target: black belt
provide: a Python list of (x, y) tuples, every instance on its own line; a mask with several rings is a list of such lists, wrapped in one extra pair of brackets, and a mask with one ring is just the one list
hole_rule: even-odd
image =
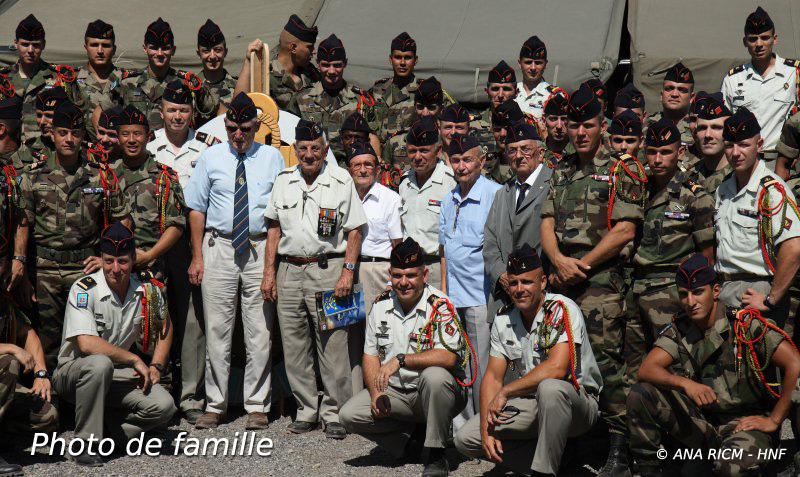
[[(211, 233), (214, 238), (222, 238), (228, 240), (233, 240), (232, 234), (227, 234), (220, 231), (216, 229), (210, 228), (206, 230), (206, 231)], [(266, 238), (267, 235), (266, 232), (261, 233), (249, 235), (249, 239), (254, 240), (258, 240)]]
[(441, 258), (439, 255), (428, 254), (424, 254), (426, 255), (423, 255), (423, 260), (425, 264), (428, 264), (440, 262)]
[(650, 275), (657, 274), (668, 274), (674, 278), (678, 265), (652, 265), (650, 266), (636, 266), (633, 270), (633, 277), (636, 279), (641, 279), (646, 278)]
[(61, 263), (75, 263), (80, 262), (96, 254), (94, 250), (89, 248), (72, 250), (58, 250), (36, 245), (37, 257)]
[(760, 276), (748, 273), (734, 273), (730, 274), (726, 273), (717, 273), (718, 277), (724, 282), (735, 281), (763, 281), (772, 282), (773, 277), (769, 276)]
[(333, 253), (331, 254), (323, 254), (312, 256), (290, 256), (286, 255), (280, 256), (280, 259), (296, 265), (301, 265), (313, 263), (317, 263), (322, 255), (325, 259), (341, 258), (346, 255), (343, 253)]
[(388, 262), (391, 260), (388, 258), (378, 257), (362, 256), (359, 256), (359, 261), (363, 263), (364, 262)]

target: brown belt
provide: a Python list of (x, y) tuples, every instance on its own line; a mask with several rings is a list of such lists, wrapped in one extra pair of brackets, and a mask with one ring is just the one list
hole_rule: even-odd
[(286, 256), (288, 255), (281, 256), (281, 259), (286, 261), (291, 264), (298, 265), (303, 265), (312, 263), (316, 263), (319, 261), (320, 255), (324, 256), (328, 259), (340, 258), (346, 255), (343, 253), (335, 253), (331, 254), (322, 254), (314, 256)]

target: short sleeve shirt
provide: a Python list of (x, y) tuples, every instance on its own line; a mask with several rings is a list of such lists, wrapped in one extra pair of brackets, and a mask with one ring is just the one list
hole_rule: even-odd
[(410, 237), (417, 241), (425, 254), (439, 255), (439, 218), (443, 201), (456, 185), (452, 169), (443, 162), (438, 162), (430, 178), (423, 185), (418, 183), (414, 169), (407, 171), (399, 187), (399, 194), (401, 198), (401, 217), (404, 239)]
[(400, 196), (395, 192), (376, 182), (361, 201), (367, 219), (367, 223), (361, 250), (361, 255), (371, 257), (390, 258), (392, 246), (391, 240), (402, 239), (402, 230), (400, 218)]
[[(157, 162), (165, 165), (171, 168), (178, 174), (178, 178), (182, 188), (186, 189), (192, 174), (198, 161), (200, 154), (206, 150), (209, 146), (218, 143), (218, 140), (205, 134), (197, 135), (195, 129), (189, 129), (186, 141), (177, 153), (175, 152), (167, 139), (164, 128), (154, 131), (154, 139), (147, 144), (147, 151), (154, 155)], [(208, 141), (210, 144), (201, 140), (201, 138)]]

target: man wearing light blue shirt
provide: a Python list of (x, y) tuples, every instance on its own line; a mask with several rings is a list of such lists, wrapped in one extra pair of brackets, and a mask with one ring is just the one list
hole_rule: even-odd
[(475, 136), (453, 134), (449, 148), (450, 162), (458, 185), (442, 201), (439, 231), (440, 253), (445, 259), (446, 279), (443, 287), (455, 306), (477, 356), (477, 371), (469, 402), (461, 417), (467, 419), (479, 412), (480, 401), (479, 394), (482, 375), (487, 366), (490, 349), (490, 326), (487, 320), (487, 302), (491, 287), (490, 280), (484, 269), (483, 253), (484, 227), (496, 193), (500, 185), (481, 176), (485, 156)]
[(206, 331), (206, 362), (205, 383), (207, 400), (206, 411), (196, 422), (196, 428), (215, 428), (227, 409), (231, 343), (239, 287), (241, 283), (241, 309), (248, 360), (244, 378), (244, 408), (248, 412), (247, 429), (265, 429), (268, 425), (267, 413), (270, 407), (271, 369), (271, 332), (275, 313), (273, 306), (262, 298), (260, 288), (263, 271), (267, 228), (264, 215), (275, 180), (285, 164), (279, 150), (253, 142), (258, 124), (256, 106), (246, 94), (240, 93), (232, 102), (224, 120), (229, 142), (211, 147), (200, 156), (186, 191), (186, 201), (190, 210), (193, 257), (188, 273), (192, 284), (201, 285)]

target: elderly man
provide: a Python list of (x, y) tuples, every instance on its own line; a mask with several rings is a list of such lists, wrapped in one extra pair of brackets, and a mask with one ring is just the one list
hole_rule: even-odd
[[(351, 178), (344, 169), (325, 163), (329, 146), (319, 124), (301, 119), (295, 130), (295, 149), (300, 164), (283, 170), (278, 177), (265, 214), (269, 222), (268, 241), (261, 288), (263, 297), (270, 302), (278, 301), (278, 315), (288, 379), (298, 406), (296, 420), (287, 427), (292, 433), (304, 433), (313, 430), (321, 419), (327, 438), (344, 439), (347, 433), (339, 421), (339, 408), (352, 396), (351, 365), (348, 355), (348, 329), (320, 330), (316, 293), (333, 290), (338, 298), (351, 294), (363, 235), (362, 227), (368, 221)], [(318, 364), (323, 386), (323, 396), (320, 404), (314, 366), (315, 360)]]
[(449, 166), (449, 160), (447, 153), (452, 135), (456, 133), (465, 135), (468, 134), (470, 127), (470, 115), (468, 110), (456, 103), (446, 106), (439, 115), (438, 119), (439, 133), (442, 145), (439, 159), (443, 161)]
[(244, 377), (244, 407), (248, 414), (246, 429), (263, 429), (267, 427), (271, 393), (271, 338), (274, 310), (271, 304), (264, 301), (259, 293), (266, 245), (266, 224), (263, 217), (276, 178), (283, 165), (283, 159), (279, 151), (273, 147), (254, 143), (258, 123), (256, 106), (246, 94), (240, 93), (231, 103), (224, 120), (230, 143), (212, 146), (201, 155), (186, 191), (186, 202), (191, 211), (189, 216), (192, 239), (192, 259), (188, 273), (191, 284), (201, 285), (206, 331), (206, 370), (205, 374), (206, 412), (196, 420), (196, 428), (215, 428), (227, 409), (232, 335), (237, 303), (241, 301), (242, 319), (248, 359)]

